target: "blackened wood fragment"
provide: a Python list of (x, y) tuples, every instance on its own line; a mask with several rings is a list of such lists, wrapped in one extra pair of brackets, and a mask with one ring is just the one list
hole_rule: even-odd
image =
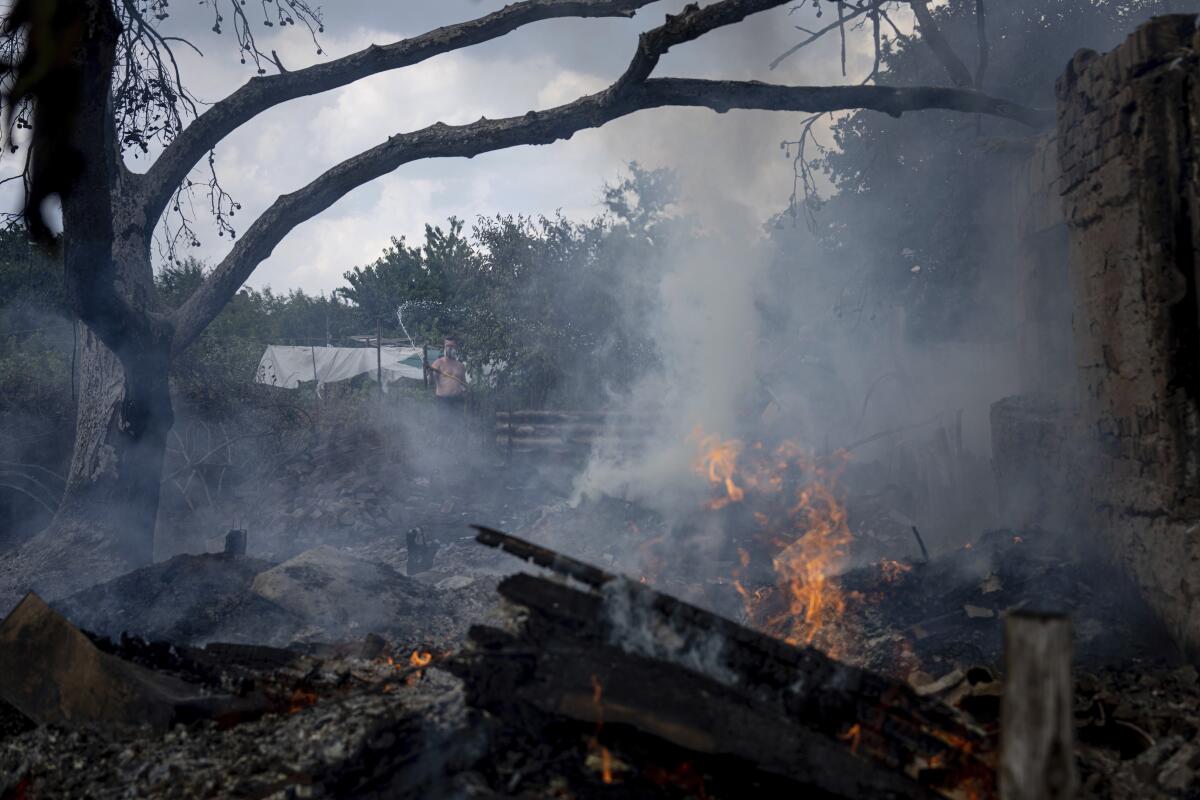
[(1011, 612), (1005, 622), (1005, 686), (1001, 714), (1000, 797), (1004, 800), (1063, 800), (1074, 796), (1078, 787), (1074, 748), (1073, 690), (1071, 667), (1071, 628), (1066, 615)]
[(568, 576), (583, 575), (587, 589), (526, 573), (502, 580), (498, 590), (514, 611), (505, 628), (476, 626), (470, 633), (470, 645), (449, 662), (449, 668), (464, 680), (468, 703), (526, 728), (539, 716), (603, 724), (615, 738), (627, 728), (704, 756), (730, 756), (758, 771), (834, 797), (995, 797), (991, 741), (956, 711), (931, 698), (920, 697), (906, 685), (836, 661), (814, 649), (793, 646), (646, 587), (497, 531), (481, 531), (481, 538)]

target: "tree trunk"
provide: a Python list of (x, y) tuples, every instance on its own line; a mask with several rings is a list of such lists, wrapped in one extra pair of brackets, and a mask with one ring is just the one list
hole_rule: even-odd
[(80, 386), (74, 450), (63, 500), (50, 526), (26, 543), (0, 586), (0, 607), (31, 588), (51, 599), (116, 576), (153, 560), (155, 531), (166, 439), (174, 420), (168, 388), (168, 362), (165, 346), (127, 358), (128, 368), (93, 333), (85, 330), (81, 343)]
[(128, 374), (116, 356), (91, 333), (85, 335), (81, 371), (81, 390), (77, 417), (76, 440), (64, 498), (53, 525), (64, 526), (75, 520), (109, 529), (106, 538), (133, 563), (152, 561), (154, 533), (166, 439), (174, 420), (168, 389), (168, 363), (166, 358), (144, 353)]

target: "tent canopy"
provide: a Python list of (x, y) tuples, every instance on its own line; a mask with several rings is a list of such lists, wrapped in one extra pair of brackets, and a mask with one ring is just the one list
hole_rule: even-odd
[[(321, 347), (268, 345), (256, 370), (255, 382), (286, 388), (297, 388), (301, 383), (316, 380), (318, 385), (349, 379), (364, 374), (374, 381), (377, 371), (377, 352), (375, 348), (350, 347)], [(422, 349), (413, 347), (385, 346), (379, 350), (385, 391), (388, 384), (403, 378), (423, 380)]]

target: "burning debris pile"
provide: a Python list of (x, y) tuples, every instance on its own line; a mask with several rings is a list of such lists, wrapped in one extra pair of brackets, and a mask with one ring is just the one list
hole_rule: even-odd
[[(922, 666), (903, 676), (892, 660), (892, 677), (845, 663), (802, 643), (794, 645), (546, 548), (483, 528), (478, 538), (551, 570), (548, 576), (517, 573), (499, 582), (500, 605), (466, 636), (418, 637), (423, 605), (390, 608), (399, 618), (387, 636), (343, 633), (343, 643), (322, 643), (311, 636), (283, 647), (209, 641), (203, 646), (84, 634), (35, 597), (28, 597), (0, 628), (0, 661), (15, 680), (0, 686), (0, 797), (249, 796), (460, 796), (716, 798), (808, 792), (830, 797), (992, 797), (995, 790), (1000, 710), (1006, 686), (995, 662), (934, 661), (916, 640), (909, 658)], [(1200, 739), (1200, 684), (1192, 667), (1142, 662), (1077, 674), (1073, 716), (1085, 796), (1186, 797), (1194, 783)], [(961, 571), (939, 558), (897, 574), (904, 580), (950, 580)], [(853, 619), (867, 568), (837, 578), (847, 599), (845, 617)], [(104, 684), (118, 701), (101, 706), (70, 700)], [(962, 579), (946, 585), (947, 604), (980, 587)], [(919, 589), (901, 587), (897, 608), (921, 607)], [(997, 618), (962, 616), (962, 631)], [(890, 654), (896, 639), (883, 637), (874, 649)], [(1009, 542), (1019, 562), (1034, 548)], [(880, 592), (902, 584), (878, 577)], [(999, 580), (1014, 578), (1002, 558)]]
[(919, 531), (881, 515), (842, 486), (855, 466), (844, 453), (813, 454), (791, 442), (746, 443), (696, 431), (693, 469), (700, 496), (693, 513), (678, 519), (611, 497), (551, 505), (525, 530), (540, 545), (482, 528), (478, 540), (531, 561), (551, 574), (512, 573), (512, 561), (440, 528), (308, 549), (277, 560), (246, 555), (245, 533), (232, 532), (225, 553), (181, 555), (49, 603), (26, 597), (0, 629), (0, 667), (20, 678), (0, 688), (1, 797), (117, 796), (462, 796), (707, 798), (812, 793), (824, 797), (994, 797), (1003, 757), (1000, 720), (1006, 696), (1004, 619), (1030, 611), (1069, 611), (1073, 622), (1076, 677), (1070, 719), (1084, 796), (1187, 797), (1200, 767), (1200, 687), (1195, 670), (1183, 665), (1152, 618), (1116, 578), (1042, 531), (995, 531), (966, 546), (930, 555)]
[[(988, 743), (982, 731), (941, 703), (926, 701), (906, 686), (836, 662), (812, 648), (797, 649), (657, 592), (542, 548), (484, 529), (479, 538), (580, 582), (585, 590), (523, 573), (503, 580), (499, 593), (520, 611), (503, 627), (473, 627), (467, 648), (448, 665), (464, 681), (468, 702), (524, 729), (565, 719), (596, 726), (592, 747), (600, 752), (603, 782), (616, 782), (618, 771), (631, 781), (652, 782), (662, 766), (677, 773), (686, 764), (703, 763), (703, 772), (728, 789), (752, 784), (769, 793), (814, 789), (839, 797), (933, 797), (937, 792), (981, 796), (993, 782), (987, 760)], [(678, 760), (674, 765), (656, 760), (652, 770), (625, 761), (639, 750), (645, 758), (657, 745)], [(606, 742), (633, 740), (635, 750), (616, 761)]]

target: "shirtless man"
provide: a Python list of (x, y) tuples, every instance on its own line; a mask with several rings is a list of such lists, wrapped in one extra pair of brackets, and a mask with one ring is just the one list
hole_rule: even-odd
[(434, 379), (436, 403), (442, 408), (459, 412), (464, 407), (467, 387), (465, 367), (457, 357), (457, 341), (452, 337), (446, 337), (443, 344), (443, 355), (426, 367)]

